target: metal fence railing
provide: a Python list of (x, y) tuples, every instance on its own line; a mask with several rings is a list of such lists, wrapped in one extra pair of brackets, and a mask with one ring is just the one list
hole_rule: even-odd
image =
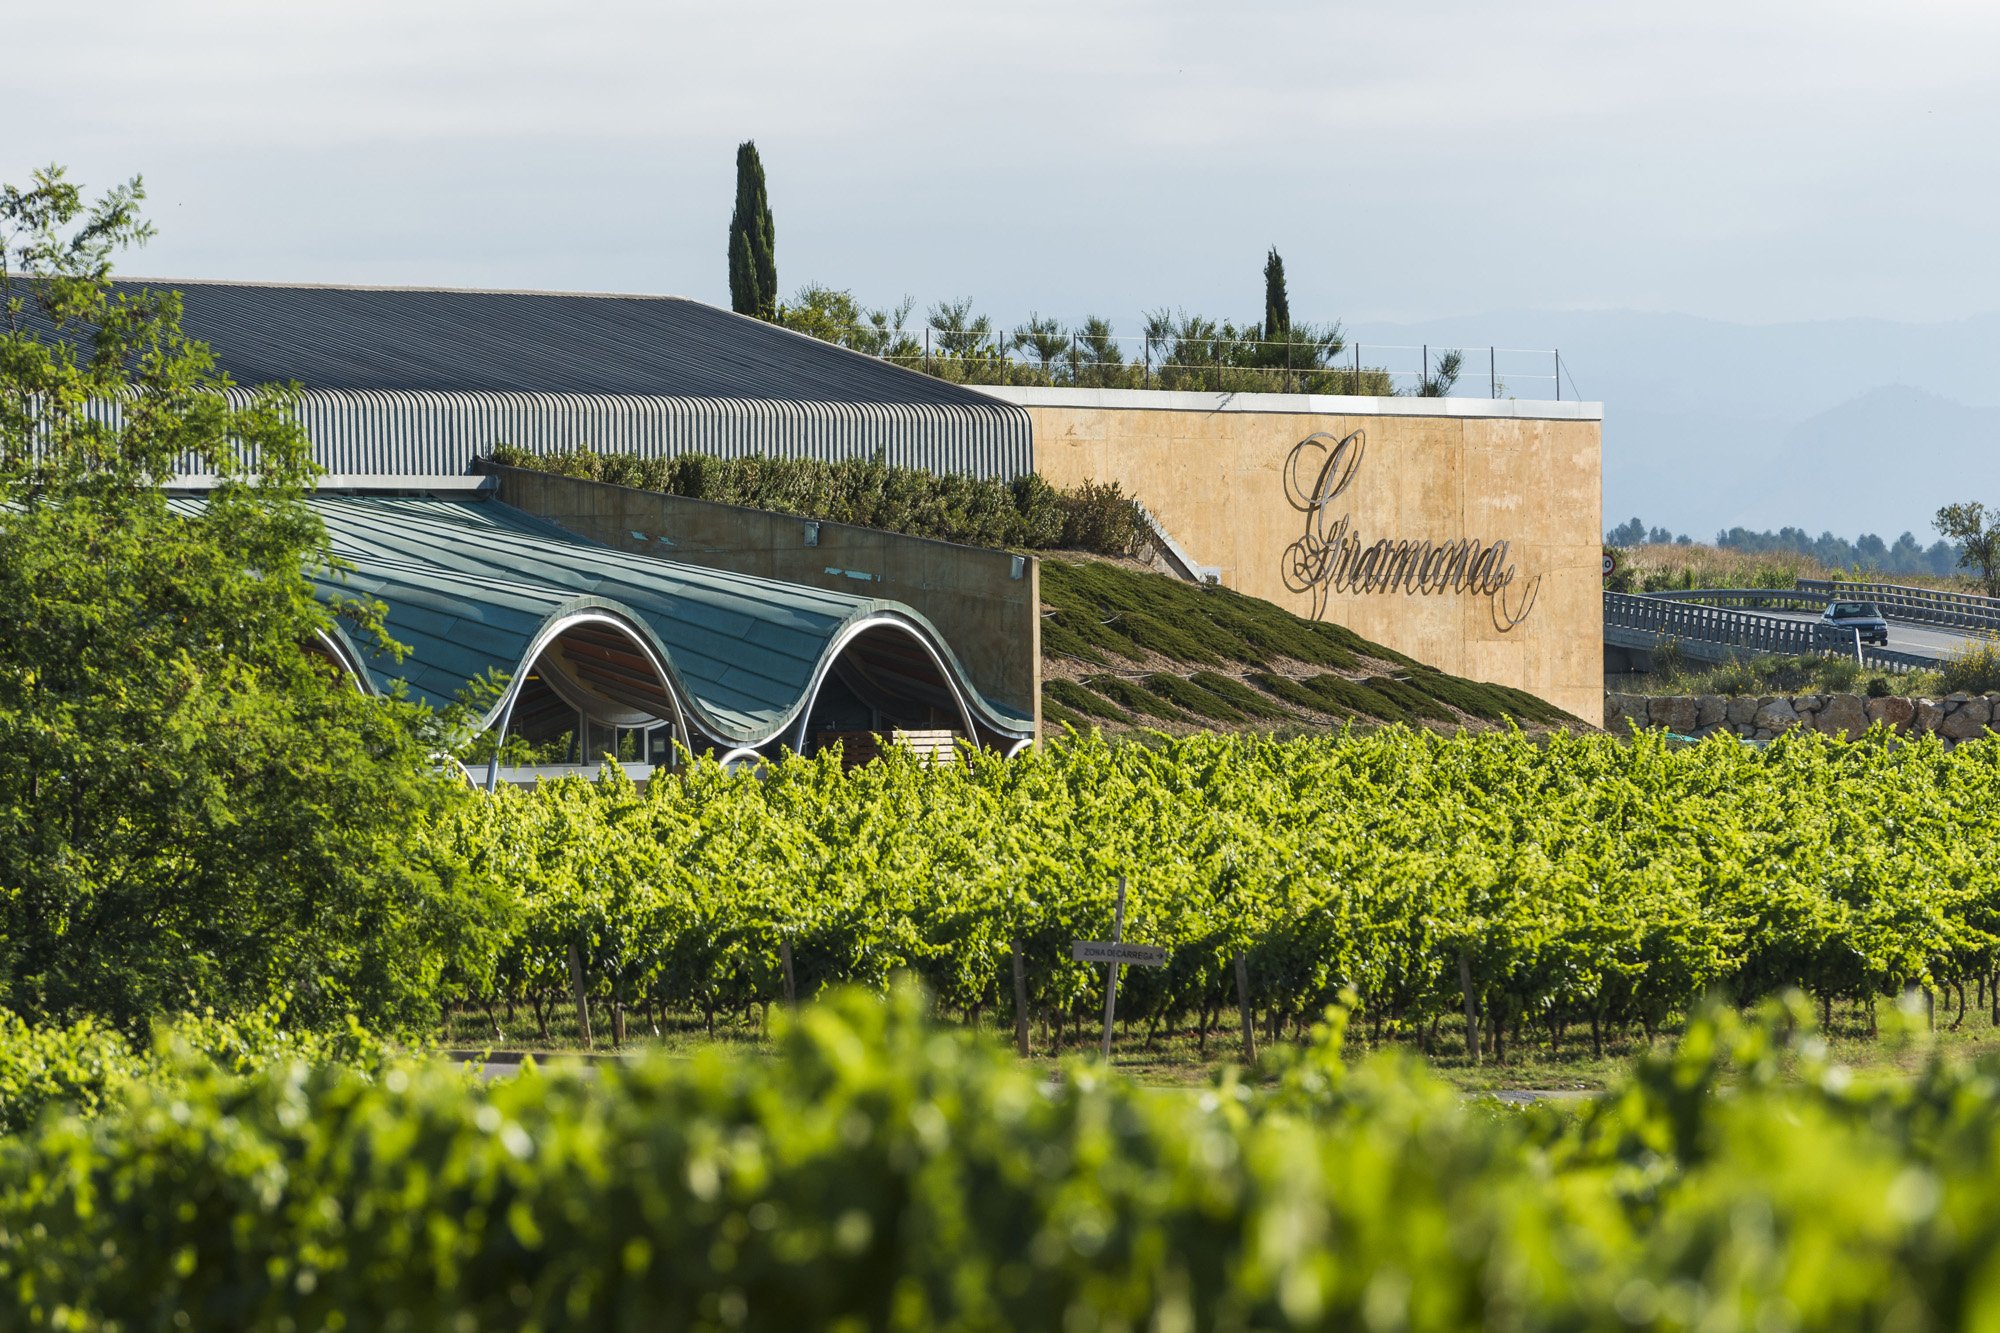
[(1799, 579), (1799, 590), (1822, 595), (1824, 600), (1840, 598), (1875, 602), (1886, 618), (1959, 628), (2000, 632), (2000, 599), (1887, 583)]
[(1707, 589), (1673, 590), (1640, 594), (1645, 597), (1738, 609), (1777, 608), (1819, 612), (1832, 598), (1831, 594), (1808, 590), (1711, 588)]
[[(1822, 641), (1814, 622), (1674, 599), (1659, 595), (1636, 595), (1605, 592), (1604, 597), (1605, 641), (1616, 646), (1652, 651), (1672, 641), (1685, 655), (1710, 662), (1752, 655), (1851, 655), (1847, 647)], [(1863, 664), (1894, 672), (1936, 665), (1938, 659), (1929, 655), (1863, 645)]]
[(1287, 340), (1264, 340), (1209, 327), (1166, 334), (1125, 335), (1022, 326), (1010, 331), (980, 324), (969, 328), (868, 325), (815, 326), (802, 321), (797, 328), (880, 359), (965, 384), (1434, 396), (1571, 400), (1581, 397), (1559, 350), (1460, 345), (1363, 343), (1302, 332)]

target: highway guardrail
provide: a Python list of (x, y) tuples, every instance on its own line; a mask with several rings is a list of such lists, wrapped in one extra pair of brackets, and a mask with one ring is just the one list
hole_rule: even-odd
[[(1676, 599), (1665, 595), (1635, 595), (1606, 592), (1604, 596), (1605, 641), (1616, 646), (1652, 651), (1672, 642), (1688, 657), (1712, 661), (1762, 654), (1797, 656), (1847, 654), (1849, 650), (1822, 642), (1814, 622)], [(1865, 665), (1894, 672), (1937, 665), (1934, 656), (1864, 645), (1861, 658)]]
[(2000, 599), (1896, 584), (1800, 579), (1798, 591), (1823, 595), (1823, 600), (1846, 599), (1873, 601), (1887, 618), (1936, 625), (2000, 632)]

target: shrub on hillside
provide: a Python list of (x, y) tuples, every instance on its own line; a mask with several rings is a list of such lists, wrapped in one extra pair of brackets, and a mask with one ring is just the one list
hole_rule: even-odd
[(1068, 548), (1117, 555), (1130, 554), (1136, 547), (1143, 529), (1133, 502), (1124, 495), (1117, 482), (1103, 483), (1087, 480), (1078, 487), (1062, 494), (1064, 516), (1062, 545)]

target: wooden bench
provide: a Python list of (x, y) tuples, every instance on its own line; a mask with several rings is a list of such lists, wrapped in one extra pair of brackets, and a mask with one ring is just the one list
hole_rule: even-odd
[(926, 730), (896, 729), (887, 738), (872, 732), (844, 731), (815, 733), (813, 739), (821, 748), (840, 743), (844, 763), (849, 766), (864, 764), (880, 756), (886, 744), (903, 744), (929, 763), (942, 766), (954, 764), (957, 758), (955, 744), (960, 734), (948, 729)]

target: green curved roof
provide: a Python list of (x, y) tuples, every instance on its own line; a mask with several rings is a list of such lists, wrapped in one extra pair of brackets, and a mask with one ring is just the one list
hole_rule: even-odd
[(754, 747), (775, 739), (795, 722), (822, 667), (850, 627), (887, 620), (901, 623), (934, 648), (977, 722), (1009, 736), (1029, 736), (1032, 720), (981, 697), (934, 626), (909, 606), (612, 550), (496, 501), (323, 495), (314, 499), (337, 556), (354, 567), (343, 577), (320, 573), (314, 580), (322, 596), (364, 597), (385, 604), (387, 634), (410, 650), (400, 662), (369, 642), (355, 645), (374, 686), (385, 691), (400, 679), (414, 695), (440, 706), (451, 701), (468, 681), (492, 669), (512, 676), (524, 669), (536, 637), (551, 623), (581, 610), (608, 611), (643, 636), (667, 665), (670, 683), (696, 726), (717, 740)]

